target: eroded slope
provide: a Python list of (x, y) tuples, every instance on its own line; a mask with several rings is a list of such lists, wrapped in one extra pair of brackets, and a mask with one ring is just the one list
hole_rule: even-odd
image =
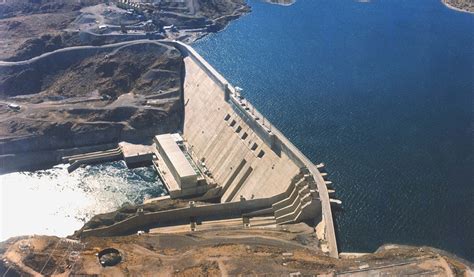
[[(22, 63), (5, 63), (0, 65), (0, 147), (2, 158), (7, 159), (5, 155), (84, 146), (98, 144), (114, 143), (122, 140), (138, 142), (148, 141), (157, 133), (177, 130), (181, 121), (182, 108), (181, 101), (181, 73), (183, 64), (180, 52), (172, 47), (148, 41), (111, 45), (100, 47), (84, 47), (64, 49)], [(9, 155), (4, 167), (15, 167), (14, 161)], [(8, 108), (7, 103), (15, 103), (22, 107), (18, 110)]]

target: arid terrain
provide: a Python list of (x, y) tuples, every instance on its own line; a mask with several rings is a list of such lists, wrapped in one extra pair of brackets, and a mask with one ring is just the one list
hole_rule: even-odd
[[(190, 232), (166, 233), (154, 233), (121, 237), (103, 238), (90, 238), (79, 241), (54, 237), (38, 236), (13, 238), (0, 244), (0, 254), (2, 258), (0, 265), (0, 272), (7, 272), (7, 276), (33, 276), (39, 273), (50, 276), (190, 276), (231, 276), (244, 275), (301, 276), (320, 274), (327, 276), (371, 276), (375, 275), (398, 276), (414, 275), (433, 276), (467, 276), (469, 270), (466, 265), (433, 249), (424, 247), (408, 247), (388, 245), (371, 254), (361, 255), (346, 255), (340, 259), (335, 259), (324, 256), (311, 243), (314, 239), (311, 228), (302, 223), (296, 225), (280, 226), (273, 228), (249, 228), (218, 229)], [(97, 255), (101, 250), (110, 248), (117, 250), (121, 258), (118, 264), (111, 266), (102, 266)]]
[[(21, 52), (26, 51), (32, 51), (30, 58), (48, 50), (51, 51), (62, 47), (60, 39), (62, 31), (81, 14), (80, 9), (86, 6), (101, 3), (97, 0), (95, 1), (83, 1), (84, 5), (77, 2), (57, 1), (30, 1), (34, 3), (12, 3), (0, 5), (0, 36), (2, 39), (2, 43), (0, 47), (0, 60), (23, 60)], [(43, 49), (28, 50), (28, 48), (38, 45), (38, 40), (43, 41)]]
[[(29, 163), (57, 162), (58, 156), (51, 152), (49, 155), (40, 151), (52, 151), (94, 145), (113, 143), (123, 140), (142, 142), (151, 139), (155, 133), (175, 130), (180, 126), (182, 110), (181, 96), (181, 81), (182, 59), (180, 52), (174, 48), (163, 44), (141, 41), (124, 46), (120, 44), (103, 47), (84, 47), (63, 49), (23, 63), (0, 64), (0, 143), (2, 170), (6, 171), (23, 166), (26, 158)], [(16, 110), (8, 107), (9, 102), (22, 107)], [(18, 160), (14, 157), (24, 157)]]
[[(2, 42), (0, 49), (0, 60), (6, 60), (15, 61), (28, 59), (43, 53), (66, 47), (82, 45), (100, 45), (146, 37), (141, 24), (148, 20), (152, 20), (154, 28), (153, 38), (168, 38), (181, 40), (189, 43), (211, 32), (219, 31), (231, 21), (250, 11), (244, 0), (217, 0), (213, 1), (195, 0), (189, 0), (182, 2), (163, 2), (158, 7), (154, 7), (139, 13), (133, 14), (112, 4), (108, 5), (104, 4), (96, 5), (104, 1), (94, 0), (77, 2), (69, 1), (50, 1), (42, 0), (27, 4), (10, 4), (0, 5), (0, 35)], [(164, 31), (163, 26), (174, 26), (173, 30)], [(107, 31), (98, 29), (103, 25), (108, 25)], [(122, 33), (121, 25), (125, 26), (126, 33)], [(144, 32), (136, 32), (140, 29)]]

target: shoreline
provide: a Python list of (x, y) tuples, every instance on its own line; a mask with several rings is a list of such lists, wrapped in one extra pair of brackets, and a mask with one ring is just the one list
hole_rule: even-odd
[(440, 0), (440, 1), (443, 5), (449, 9), (459, 12), (467, 13), (472, 14), (474, 14), (474, 11), (465, 10), (451, 5), (452, 4), (447, 3), (446, 0)]

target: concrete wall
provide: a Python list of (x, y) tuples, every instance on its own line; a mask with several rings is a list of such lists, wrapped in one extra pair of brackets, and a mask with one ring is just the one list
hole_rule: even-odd
[(228, 203), (210, 204), (201, 206), (189, 207), (163, 211), (139, 214), (109, 226), (94, 229), (84, 230), (80, 237), (101, 236), (114, 236), (130, 234), (147, 228), (161, 226), (169, 224), (184, 223), (189, 222), (191, 217), (202, 220), (231, 218), (240, 217), (242, 214), (272, 207), (271, 199), (263, 199), (247, 200)]
[(275, 152), (272, 148), (271, 134), (259, 126), (255, 119), (243, 112), (239, 103), (229, 95), (226, 98), (226, 91), (225, 80), (214, 74), (210, 74), (209, 70), (192, 56), (184, 58), (186, 73), (184, 87), (185, 118), (184, 123), (183, 136), (192, 150), (194, 155), (200, 159), (204, 159), (207, 167), (218, 184), (224, 187), (223, 201), (238, 201), (241, 195), (247, 199), (269, 197), (285, 192), (293, 177), (300, 172), (300, 166), (296, 163), (283, 151)]
[(144, 230), (155, 227), (190, 223), (191, 219), (204, 221), (211, 220), (216, 220), (249, 216), (274, 215), (276, 223), (283, 224), (298, 222), (308, 219), (318, 218), (321, 213), (321, 204), (316, 197), (317, 193), (310, 191), (309, 187), (314, 180), (307, 175), (303, 177), (301, 174), (292, 180), (285, 192), (269, 198), (264, 198), (249, 200), (242, 199), (238, 201), (234, 202), (201, 205), (162, 211), (145, 213), (138, 213), (131, 217), (112, 225), (83, 231), (80, 237), (99, 236), (114, 236), (131, 234), (140, 230)]

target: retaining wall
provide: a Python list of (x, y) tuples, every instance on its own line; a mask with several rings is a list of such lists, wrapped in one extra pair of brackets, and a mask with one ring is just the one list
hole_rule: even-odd
[(253, 200), (246, 200), (237, 202), (213, 204), (155, 212), (139, 214), (109, 226), (82, 231), (81, 237), (98, 236), (112, 236), (132, 234), (137, 231), (152, 227), (162, 226), (168, 224), (175, 224), (178, 222), (189, 222), (191, 217), (202, 220), (215, 219), (220, 219), (240, 217), (242, 213), (247, 213), (263, 209), (270, 208), (272, 204), (271, 199), (257, 199)]

